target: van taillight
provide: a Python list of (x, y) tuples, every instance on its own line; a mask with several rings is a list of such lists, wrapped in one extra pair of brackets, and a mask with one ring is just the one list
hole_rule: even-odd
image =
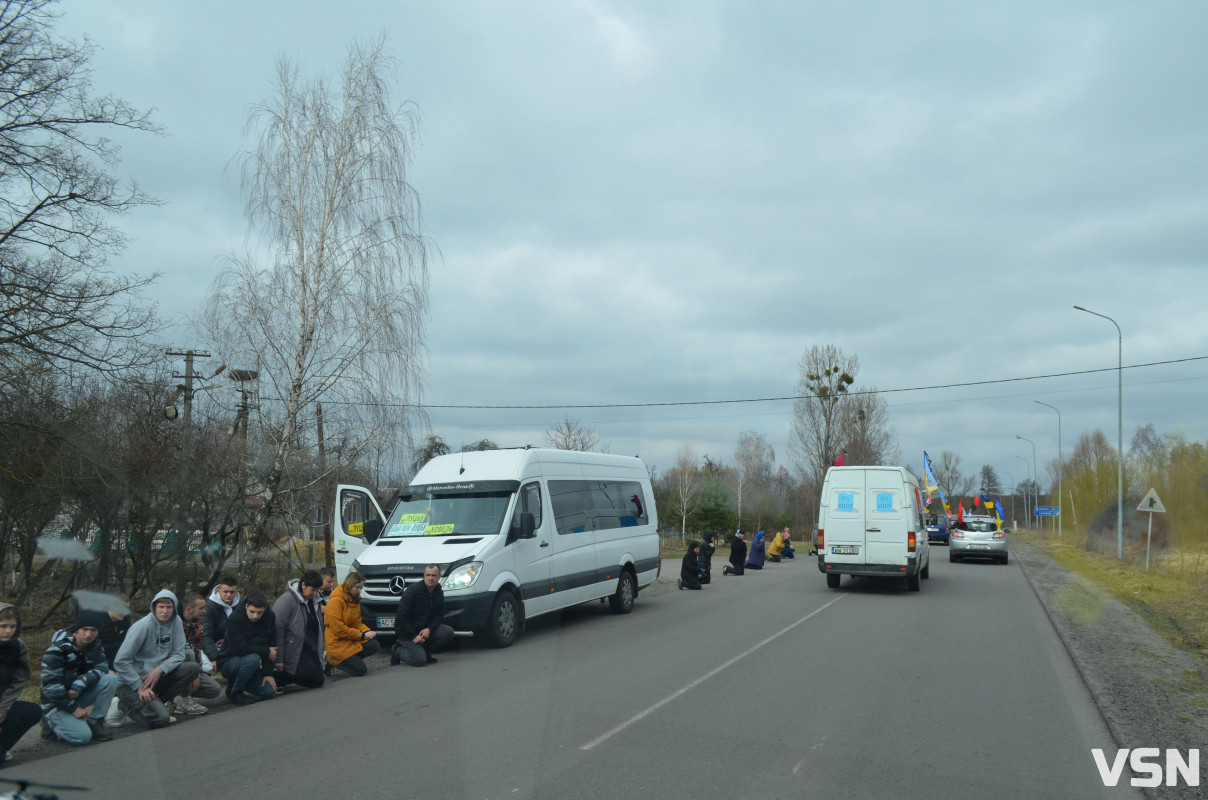
[(816, 548), (820, 553), (824, 548), (824, 529), (818, 529), (816, 536)]
[(913, 530), (908, 533), (908, 552), (912, 553), (916, 551), (916, 534)]

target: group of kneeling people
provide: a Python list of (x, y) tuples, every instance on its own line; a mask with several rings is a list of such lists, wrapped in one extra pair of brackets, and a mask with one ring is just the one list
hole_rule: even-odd
[[(359, 677), (369, 671), (364, 659), (380, 651), (377, 633), (362, 622), (360, 600), (365, 578), (353, 571), (336, 587), (334, 570), (324, 569), (291, 580), (271, 608), (264, 592), (255, 590), (241, 596), (238, 578), (224, 577), (208, 599), (195, 592), (186, 593), (183, 604), (166, 588), (152, 598), (148, 615), (135, 622), (123, 611), (80, 610), (72, 626), (55, 631), (41, 661), (41, 705), (17, 699), (32, 677), (27, 647), (20, 640), (20, 615), (15, 607), (0, 602), (0, 767), (7, 759), (9, 750), (32, 726), (42, 722), (42, 739), (80, 745), (114, 738), (108, 728), (120, 725), (127, 717), (146, 728), (161, 728), (176, 720), (174, 714), (202, 715), (209, 710), (196, 699), (216, 699), (223, 691), (231, 704), (245, 705), (277, 697), (288, 684), (317, 689), (335, 669)], [(399, 599), (390, 664), (424, 665), (437, 662), (433, 654), (453, 640), (454, 630), (444, 623), (440, 567), (434, 564), (425, 568), (423, 581), (410, 584)], [(225, 677), (225, 691), (210, 673)]]
[[(790, 529), (786, 527), (776, 534), (771, 544), (765, 546), (765, 532), (761, 530), (755, 536), (748, 550), (742, 529), (736, 530), (730, 545), (731, 551), (728, 564), (723, 568), (723, 575), (743, 575), (746, 569), (761, 570), (766, 561), (777, 562), (795, 557), (795, 549), (791, 546)], [(698, 590), (711, 581), (711, 560), (716, 548), (713, 542), (716, 535), (712, 530), (703, 533), (703, 541), (691, 541), (682, 562), (678, 588)]]

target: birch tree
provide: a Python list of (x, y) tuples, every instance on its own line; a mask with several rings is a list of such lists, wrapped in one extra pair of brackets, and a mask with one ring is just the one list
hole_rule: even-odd
[(283, 58), (278, 64), (274, 96), (252, 109), (247, 128), (257, 137), (254, 148), (237, 156), (250, 235), (247, 251), (233, 256), (211, 290), (203, 324), (226, 362), (256, 364), (260, 374), (260, 485), (252, 488), (263, 497), (266, 518), (290, 506), (281, 493), (298, 489), (285, 480), (292, 462), (308, 462), (315, 445), (315, 422), (308, 409), (322, 400), (326, 430), (343, 429), (346, 454), (357, 454), (355, 430), (363, 442), (375, 432), (358, 409), (389, 408), (389, 427), (411, 446), (410, 431), (425, 428), (420, 401), (428, 295), (428, 260), (431, 246), (421, 230), (421, 199), (408, 177), (417, 135), (418, 112), (414, 105), (393, 101), (394, 67), (382, 40), (352, 46), (336, 79), (304, 78), (297, 64)]
[(681, 517), (681, 537), (686, 537), (686, 521), (696, 508), (699, 502), (702, 488), (702, 476), (696, 464), (694, 453), (690, 445), (684, 445), (672, 470), (671, 512)]

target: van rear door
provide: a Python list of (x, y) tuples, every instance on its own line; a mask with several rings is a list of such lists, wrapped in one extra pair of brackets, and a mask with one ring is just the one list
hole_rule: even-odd
[(864, 469), (832, 469), (828, 475), (824, 534), (825, 562), (837, 564), (866, 564), (865, 517), (866, 491)]
[(866, 563), (901, 566), (907, 565), (907, 531), (910, 526), (906, 499), (904, 495), (905, 485), (900, 470), (866, 469), (865, 528), (867, 550)]

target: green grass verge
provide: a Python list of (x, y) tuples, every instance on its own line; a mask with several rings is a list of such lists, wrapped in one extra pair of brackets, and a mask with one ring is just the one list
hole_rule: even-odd
[[(1196, 554), (1172, 552), (1152, 560), (1147, 572), (1144, 563), (1123, 562), (1111, 557), (1088, 551), (1070, 537), (1062, 539), (1032, 531), (1017, 531), (1014, 536), (1038, 548), (1073, 573), (1105, 589), (1111, 596), (1138, 612), (1153, 629), (1175, 646), (1208, 663), (1208, 562), (1201, 570), (1201, 558)], [(1100, 611), (1087, 593), (1074, 590), (1058, 600), (1070, 607), (1064, 609), (1075, 619), (1089, 620)]]

